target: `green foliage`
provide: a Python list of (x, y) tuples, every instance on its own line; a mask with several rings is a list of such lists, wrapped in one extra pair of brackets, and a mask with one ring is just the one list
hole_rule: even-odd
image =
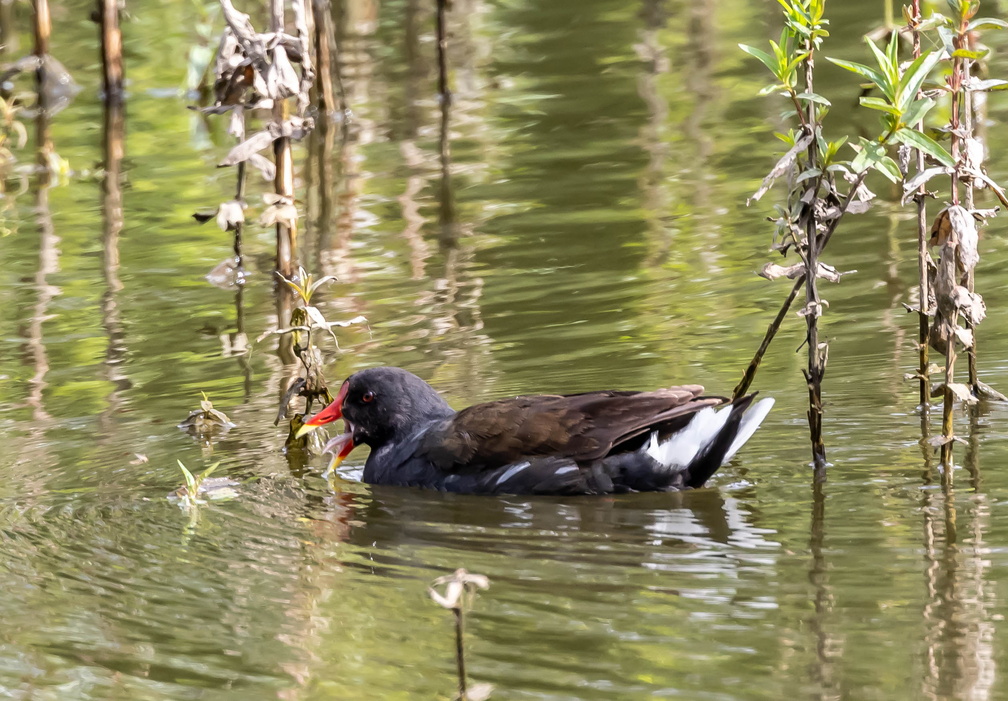
[[(870, 39), (865, 41), (876, 59), (877, 68), (855, 62), (828, 58), (835, 64), (867, 79), (876, 90), (881, 93), (881, 97), (860, 97), (860, 105), (880, 112), (884, 131), (879, 141), (885, 143), (901, 134), (896, 140), (910, 145), (923, 144), (922, 150), (943, 164), (952, 166), (952, 159), (940, 146), (921, 132), (917, 132), (912, 125), (919, 124), (936, 103), (929, 97), (917, 97), (924, 82), (941, 59), (941, 53), (934, 51), (925, 53), (913, 61), (905, 70), (901, 70), (898, 54), (898, 34), (894, 33), (885, 51), (878, 48)], [(915, 134), (907, 135), (908, 131)]]
[(323, 285), (336, 280), (336, 276), (328, 275), (324, 276), (316, 281), (311, 273), (307, 272), (303, 267), (299, 267), (297, 278), (292, 280), (285, 277), (278, 272), (277, 275), (293, 292), (299, 296), (305, 306), (311, 305), (311, 299), (316, 290)]
[(185, 486), (176, 491), (173, 495), (177, 497), (187, 505), (192, 505), (200, 502), (199, 498), (201, 486), (219, 466), (219, 462), (213, 464), (196, 477), (179, 459), (177, 463), (183, 473), (185, 481)]

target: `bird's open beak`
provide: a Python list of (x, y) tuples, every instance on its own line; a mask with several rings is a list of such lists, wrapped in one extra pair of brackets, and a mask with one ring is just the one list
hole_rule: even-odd
[[(295, 435), (296, 439), (304, 436), (319, 427), (343, 418), (342, 405), (348, 391), (349, 384), (345, 381), (334, 401), (320, 412), (305, 422)], [(344, 419), (347, 427), (347, 432), (332, 439), (324, 447), (323, 452), (330, 452), (336, 454), (332, 467), (338, 466), (355, 447), (353, 440), (352, 427), (349, 422)]]

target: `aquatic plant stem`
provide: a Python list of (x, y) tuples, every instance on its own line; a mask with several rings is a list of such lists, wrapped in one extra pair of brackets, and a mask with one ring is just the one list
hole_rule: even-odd
[[(956, 396), (953, 390), (955, 364), (957, 357), (955, 334), (949, 334), (946, 346), (943, 403), (941, 458), (943, 481), (951, 486), (953, 469), (953, 449), (954, 439), (953, 412)], [(952, 73), (948, 80), (951, 96), (950, 132), (951, 136), (951, 155), (956, 165), (951, 174), (951, 199), (953, 205), (960, 205), (960, 183), (959, 168), (963, 146), (961, 139), (961, 98), (963, 91), (963, 57), (954, 57)], [(942, 289), (941, 277), (945, 279), (945, 286), (950, 287), (957, 282), (957, 260), (958, 234), (952, 231), (952, 238), (943, 244), (938, 274), (938, 290)], [(957, 50), (963, 48), (964, 35), (961, 30), (952, 40)], [(951, 329), (955, 329), (958, 322), (958, 309), (953, 307), (951, 317), (948, 321)], [(962, 31), (964, 21), (959, 24)]]
[[(294, 200), (293, 161), (290, 136), (278, 136), (273, 143), (275, 166), (274, 188), (275, 193), (291, 204)], [(290, 278), (295, 271), (297, 227), (296, 220), (276, 222), (276, 257), (275, 268), (285, 277)], [(284, 0), (271, 0), (271, 30), (279, 34), (284, 28)], [(278, 125), (282, 125), (289, 117), (289, 105), (287, 99), (275, 99), (273, 109), (273, 121)], [(287, 322), (288, 318), (282, 318), (277, 321), (284, 326)], [(276, 46), (273, 51), (284, 51), (283, 46)]]
[[(244, 220), (236, 222), (234, 226), (234, 235), (233, 250), (235, 257), (236, 282), (239, 286), (244, 284), (243, 236), (243, 230)], [(237, 165), (237, 181), (235, 198), (237, 202), (242, 203), (244, 202), (247, 179), (247, 165), (244, 160)]]
[(733, 400), (742, 396), (747, 392), (753, 381), (756, 373), (767, 350), (780, 327), (798, 293), (804, 284), (804, 274), (796, 279), (790, 292), (783, 303), (776, 316), (769, 326), (759, 347), (743, 374), (742, 378), (733, 391), (732, 396)]
[(456, 639), (456, 653), (457, 669), (459, 689), (459, 700), (466, 701), (467, 697), (466, 672), (464, 657), (464, 618), (461, 606), (452, 609), (455, 621)]
[[(804, 312), (807, 326), (808, 366), (804, 373), (807, 383), (809, 399), (808, 418), (813, 462), (818, 482), (823, 478), (826, 461), (825, 448), (822, 436), (822, 409), (821, 386), (825, 370), (827, 350), (824, 343), (820, 346), (818, 324), (822, 306), (818, 291), (817, 278), (819, 248), (818, 235), (818, 221), (815, 205), (809, 205), (804, 210), (806, 242), (804, 256), (805, 268), (806, 306)], [(806, 45), (807, 56), (804, 61), (805, 75), (805, 91), (810, 94), (814, 93), (814, 46), (810, 40)], [(819, 146), (816, 139), (812, 139), (807, 150), (807, 169), (819, 169)], [(807, 109), (807, 122), (813, 130), (817, 130), (815, 102), (809, 101)], [(808, 187), (818, 189), (819, 179), (813, 178), (808, 181)], [(813, 198), (817, 193), (813, 191)]]
[[(930, 406), (929, 347), (930, 313), (929, 265), (931, 261), (928, 245), (929, 236), (926, 206), (926, 186), (922, 183), (915, 194), (916, 216), (918, 240), (918, 300), (919, 402), (922, 412), (927, 413)], [(911, 25), (913, 41), (913, 55), (916, 60), (921, 54), (921, 39), (918, 26), (922, 18), (920, 0), (913, 0)], [(923, 151), (915, 148), (916, 160), (916, 171), (919, 173), (925, 170), (925, 160)], [(921, 131), (925, 128), (921, 119), (914, 127)], [(922, 95), (922, 91), (918, 90), (918, 100)]]
[(120, 29), (118, 0), (98, 0), (98, 14), (100, 21), (103, 74), (103, 86), (106, 102), (113, 101), (121, 101), (123, 97), (123, 63), (122, 38)]
[[(972, 341), (967, 348), (968, 381), (972, 394), (976, 397), (980, 396), (980, 391), (978, 377), (976, 348), (977, 340), (976, 325), (972, 318), (967, 318), (967, 326), (971, 333)], [(974, 111), (973, 91), (963, 89), (962, 94), (962, 130), (967, 144), (971, 143), (973, 139)], [(974, 197), (974, 181), (973, 177), (967, 177), (964, 182), (963, 205), (968, 211), (972, 212), (975, 206)], [(965, 285), (970, 293), (975, 292), (975, 268), (969, 268), (966, 273)], [(962, 60), (962, 75), (964, 84), (969, 84), (971, 75), (971, 66), (969, 60)], [(964, 49), (969, 43), (969, 38), (967, 34), (963, 38)]]
[(441, 101), (450, 101), (451, 95), (448, 85), (447, 66), (447, 56), (446, 19), (445, 14), (447, 10), (448, 0), (437, 0), (436, 22), (436, 26), (438, 66), (438, 88)]
[[(47, 93), (45, 88), (46, 82), (46, 67), (49, 48), (49, 40), (51, 33), (51, 21), (48, 0), (34, 0), (34, 28), (35, 40), (33, 53), (38, 59), (38, 66), (36, 70), (36, 82), (37, 108), (36, 131), (37, 163), (46, 174), (50, 173), (53, 148), (50, 135)], [(45, 185), (49, 185), (47, 176)]]
[[(792, 288), (773, 321), (769, 326), (760, 345), (746, 369), (742, 379), (733, 391), (732, 398), (737, 398), (746, 393), (750, 387), (760, 364), (765, 353), (780, 327), (794, 300), (804, 284), (805, 276), (803, 274), (796, 278)], [(840, 208), (840, 216), (832, 220), (823, 235), (819, 237), (818, 254), (821, 255), (854, 198), (855, 194), (867, 175), (867, 170), (859, 174), (852, 184), (848, 193)]]

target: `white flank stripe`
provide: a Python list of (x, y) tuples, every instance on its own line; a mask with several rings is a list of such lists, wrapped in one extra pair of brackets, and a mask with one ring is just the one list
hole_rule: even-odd
[(559, 469), (554, 473), (558, 476), (561, 475), (566, 474), (573, 471), (577, 471), (578, 468), (575, 466), (568, 466)]
[(768, 414), (774, 404), (774, 398), (766, 398), (757, 402), (747, 410), (743, 417), (737, 434), (724, 459), (725, 463), (732, 458), (735, 454), (751, 437)]
[(531, 463), (525, 462), (514, 465), (510, 468), (498, 478), (496, 485), (499, 486), (504, 483), (512, 477), (530, 466)]

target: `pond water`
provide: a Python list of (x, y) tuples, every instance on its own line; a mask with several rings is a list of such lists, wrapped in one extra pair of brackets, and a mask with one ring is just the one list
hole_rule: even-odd
[[(701, 491), (595, 499), (483, 498), (363, 485), (357, 477), (365, 455), (359, 450), (333, 482), (322, 477), (325, 460), (284, 455), (285, 430), (274, 426), (277, 402), (296, 369), (279, 361), (274, 339), (254, 340), (275, 325), (271, 229), (251, 225), (247, 234), (249, 280), (242, 293), (209, 285), (204, 276), (231, 252), (230, 236), (190, 215), (233, 196), (234, 172), (214, 167), (231, 144), (223, 122), (186, 110), (186, 67), (222, 25), (209, 6), (181, 1), (132, 5), (124, 27), (129, 88), (122, 232), (104, 235), (100, 176), (102, 116), (92, 4), (71, 0), (54, 7), (54, 51), (83, 89), (52, 123), (52, 141), (70, 170), (47, 187), (8, 182), (0, 255), (0, 688), (6, 697), (29, 699), (451, 699), (455, 686), (453, 618), (426, 597), (430, 581), (459, 567), (491, 578), (467, 617), (467, 664), (472, 680), (495, 684), (494, 699), (1007, 698), (1008, 406), (958, 410), (955, 485), (943, 487), (935, 460), (922, 447), (915, 386), (902, 378), (916, 363), (916, 319), (904, 313), (916, 276), (913, 218), (883, 181), (872, 212), (843, 224), (825, 258), (839, 269), (859, 272), (825, 289), (830, 360), (825, 388), (828, 482), (813, 489), (807, 440), (801, 320), (791, 314), (755, 381), (778, 405), (748, 446)], [(432, 382), (456, 406), (518, 393), (703, 383), (711, 392), (730, 393), (787, 290), (752, 274), (769, 258), (773, 193), (748, 209), (744, 203), (774, 162), (780, 103), (756, 97), (765, 76), (737, 47), (779, 35), (776, 3), (567, 0), (551, 2), (456, 0), (449, 17), (452, 82), (450, 195), (455, 208), (457, 246), (441, 246), (439, 128), (432, 2), (346, 0), (338, 22), (351, 124), (300, 144), (297, 157), (306, 268), (340, 278), (319, 295), (329, 320), (365, 315), (369, 325), (339, 331), (340, 350), (324, 340), (329, 381), (376, 363), (405, 366)], [(1008, 391), (1008, 252), (997, 220), (983, 234), (978, 282), (990, 315), (979, 330), (982, 378)], [(186, 512), (165, 497), (183, 482), (175, 460), (239, 480), (239, 498)], [(860, 0), (827, 6), (833, 30), (827, 54), (864, 61), (860, 36), (882, 20), (878, 3)], [(876, 117), (854, 108), (858, 86), (838, 69), (824, 66), (837, 132), (871, 132)], [(205, 393), (238, 427), (207, 445), (176, 429)], [(1008, 101), (995, 95), (989, 105), (990, 173), (1000, 181), (1008, 177)], [(253, 344), (251, 355), (234, 354), (244, 334)], [(263, 208), (255, 182), (250, 217)], [(1008, 75), (1000, 53), (991, 75)]]

